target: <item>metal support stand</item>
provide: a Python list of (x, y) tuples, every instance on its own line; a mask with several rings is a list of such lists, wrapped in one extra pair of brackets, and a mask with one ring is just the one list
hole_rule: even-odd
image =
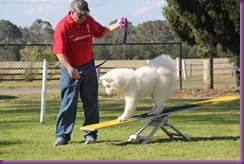
[[(129, 137), (128, 141), (134, 140), (137, 139), (142, 141), (142, 144), (147, 144), (153, 136), (158, 130), (159, 128), (163, 130), (172, 140), (174, 136), (182, 136), (185, 140), (190, 141), (191, 139), (185, 134), (179, 130), (168, 121), (167, 116), (160, 116), (162, 117), (157, 117), (153, 118), (146, 123), (134, 134)], [(146, 136), (140, 136), (138, 135), (149, 126), (154, 126), (153, 130)], [(164, 127), (167, 126), (173, 129), (176, 132), (171, 132)]]

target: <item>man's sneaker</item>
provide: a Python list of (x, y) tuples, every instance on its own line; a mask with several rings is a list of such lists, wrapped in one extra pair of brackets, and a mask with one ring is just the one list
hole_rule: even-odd
[(87, 138), (86, 136), (85, 143), (86, 144), (91, 144), (95, 143), (95, 139), (93, 137), (89, 136)]
[(61, 137), (57, 138), (57, 139), (53, 144), (53, 146), (65, 145), (68, 144), (68, 141)]

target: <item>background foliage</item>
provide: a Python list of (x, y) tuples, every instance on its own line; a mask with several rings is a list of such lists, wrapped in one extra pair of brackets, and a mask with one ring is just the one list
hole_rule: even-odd
[[(183, 42), (183, 58), (190, 58), (209, 57), (210, 55), (214, 55), (214, 57), (228, 57), (239, 66), (240, 52), (240, 1), (218, 0), (209, 1), (205, 0), (187, 0), (183, 1), (179, 0), (167, 0), (167, 6), (162, 9), (162, 20), (165, 15), (166, 20), (147, 21), (135, 26), (130, 21), (128, 17), (128, 30), (127, 43), (162, 43)], [(54, 27), (48, 22), (37, 18), (30, 27), (18, 27), (9, 21), (5, 20), (0, 20), (0, 39), (1, 37), (0, 44), (53, 44)], [(152, 58), (160, 52), (157, 47), (146, 48), (140, 47), (126, 48), (127, 55), (125, 59), (145, 59)], [(1, 46), (0, 48), (0, 61), (12, 61), (27, 60), (25, 59), (21, 59), (23, 55), (18, 47), (12, 48)], [(114, 48), (106, 49), (102, 46), (100, 46), (95, 49), (96, 59), (104, 59), (109, 55), (113, 54), (113, 59), (123, 59), (119, 52), (124, 51), (125, 47), (119, 49), (115, 51)], [(123, 44), (123, 31), (119, 31), (101, 39), (94, 39), (94, 44)], [(52, 61), (53, 59), (51, 49), (49, 54), (40, 55), (39, 53), (34, 53), (36, 59), (41, 60), (45, 57)], [(172, 54), (174, 48), (170, 48), (166, 50)], [(118, 20), (114, 20), (110, 24), (115, 22)], [(35, 50), (27, 50), (34, 52)]]

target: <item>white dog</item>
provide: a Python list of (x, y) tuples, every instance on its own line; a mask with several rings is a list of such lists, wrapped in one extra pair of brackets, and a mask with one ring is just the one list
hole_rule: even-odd
[(165, 55), (160, 55), (154, 59), (149, 61), (147, 65), (135, 70), (126, 68), (113, 69), (99, 78), (102, 80), (102, 84), (106, 87), (106, 94), (110, 95), (114, 93), (117, 93), (124, 97), (125, 101), (125, 107), (124, 112), (119, 118), (118, 116), (118, 121), (125, 121), (135, 110), (139, 101), (149, 97), (155, 102), (154, 108), (148, 112), (148, 115), (153, 115), (161, 113), (163, 111), (164, 105), (166, 100), (171, 97), (175, 90), (176, 80), (174, 74), (174, 65), (171, 58)]

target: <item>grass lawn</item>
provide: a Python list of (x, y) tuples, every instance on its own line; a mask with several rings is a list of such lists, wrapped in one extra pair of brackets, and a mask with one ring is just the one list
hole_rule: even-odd
[[(127, 142), (128, 137), (139, 129), (146, 120), (143, 120), (131, 123), (123, 124), (99, 130), (97, 143), (90, 145), (84, 145), (84, 132), (79, 129), (84, 120), (83, 114), (81, 110), (78, 111), (76, 123), (73, 132), (71, 142), (67, 145), (63, 146), (53, 147), (52, 144), (56, 139), (54, 134), (56, 117), (59, 110), (59, 100), (47, 101), (46, 107), (45, 124), (39, 123), (40, 117), (40, 101), (8, 101), (7, 98), (0, 102), (0, 127), (1, 131), (0, 140), (0, 159), (3, 160), (157, 160), (161, 161), (170, 160), (240, 160), (240, 102), (239, 100), (226, 103), (222, 103), (195, 110), (184, 111), (176, 114), (169, 115), (168, 119), (179, 129), (190, 136), (191, 141), (186, 141), (182, 138), (178, 137), (172, 140), (162, 131), (159, 131), (148, 144), (143, 145), (138, 141)], [(123, 112), (124, 102), (120, 99), (100, 99), (100, 122), (117, 118)], [(166, 105), (167, 107), (181, 105), (198, 101), (200, 99), (170, 99)], [(140, 105), (134, 114), (140, 114), (149, 110), (153, 105), (150, 100), (144, 100)]]

